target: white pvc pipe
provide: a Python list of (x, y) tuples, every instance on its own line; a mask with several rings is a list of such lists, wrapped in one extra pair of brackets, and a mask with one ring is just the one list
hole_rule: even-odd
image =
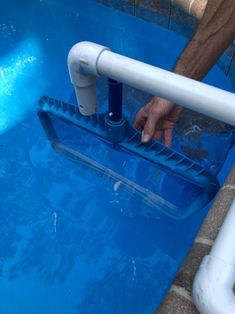
[[(182, 76), (144, 63), (109, 51), (108, 48), (95, 44), (87, 42), (83, 42), (74, 46), (69, 53), (68, 62), (71, 80), (75, 86), (82, 85), (78, 75), (73, 75), (74, 69), (83, 76), (87, 74), (88, 77), (93, 77), (99, 75), (103, 75), (121, 82), (141, 90), (167, 99), (175, 103), (235, 126), (235, 94)], [(95, 99), (94, 88), (87, 88), (87, 98)], [(72, 53), (73, 51), (78, 49), (82, 50), (82, 59), (80, 52)], [(95, 105), (92, 111), (88, 103), (89, 112), (95, 112)], [(84, 108), (86, 104), (79, 104)], [(85, 108), (82, 112), (86, 112)]]
[(93, 43), (89, 42), (81, 42), (74, 45), (71, 49), (68, 55), (68, 66), (71, 82), (74, 86), (76, 96), (81, 114), (86, 115), (91, 115), (95, 113), (97, 104), (96, 93), (96, 79), (99, 75), (97, 71), (97, 61), (101, 53), (109, 48)]
[(193, 298), (198, 310), (202, 314), (235, 314), (235, 295), (233, 291), (235, 280), (235, 198), (226, 217), (215, 242), (209, 255), (205, 256), (196, 275), (193, 286)]

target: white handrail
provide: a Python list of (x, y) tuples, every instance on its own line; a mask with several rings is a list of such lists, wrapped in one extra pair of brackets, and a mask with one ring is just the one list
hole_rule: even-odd
[(235, 94), (182, 76), (141, 62), (112, 52), (108, 48), (89, 42), (81, 42), (72, 47), (68, 56), (68, 64), (71, 81), (74, 86), (79, 105), (80, 112), (85, 115), (90, 115), (96, 112), (96, 96), (95, 92), (96, 76), (103, 75), (124, 83), (141, 90), (167, 99), (190, 109), (201, 113), (235, 126)]

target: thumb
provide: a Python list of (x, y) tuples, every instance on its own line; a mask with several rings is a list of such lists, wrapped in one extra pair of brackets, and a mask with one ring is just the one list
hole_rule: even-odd
[(141, 140), (144, 143), (146, 143), (150, 141), (153, 137), (155, 133), (156, 125), (158, 121), (158, 116), (152, 114), (150, 115), (149, 115), (143, 130)]

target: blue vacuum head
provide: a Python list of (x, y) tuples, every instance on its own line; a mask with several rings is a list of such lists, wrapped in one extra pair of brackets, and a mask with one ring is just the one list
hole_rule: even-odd
[[(54, 148), (58, 147), (58, 137), (55, 130), (49, 124), (50, 119), (47, 119), (47, 127), (45, 124), (45, 117), (56, 117), (72, 124), (92, 134), (107, 144), (111, 144), (116, 149), (137, 155), (168, 174), (168, 175), (181, 180), (196, 188), (195, 199), (187, 208), (182, 210), (180, 216), (178, 211), (164, 208), (166, 214), (180, 218), (184, 218), (194, 213), (198, 210), (203, 208), (215, 195), (219, 188), (219, 183), (216, 177), (202, 166), (189, 158), (168, 147), (157, 141), (153, 140), (145, 145), (141, 141), (141, 133), (132, 127), (125, 119), (115, 122), (110, 121), (107, 114), (96, 114), (89, 117), (80, 115), (77, 106), (47, 97), (42, 97), (39, 102), (39, 115), (44, 122), (43, 124), (49, 138), (54, 140), (52, 142)], [(68, 150), (70, 155), (73, 154), (71, 150)]]

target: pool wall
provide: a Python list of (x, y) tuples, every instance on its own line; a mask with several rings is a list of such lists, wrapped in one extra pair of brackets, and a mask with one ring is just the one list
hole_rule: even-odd
[[(117, 9), (121, 10), (129, 14), (131, 14), (148, 21), (155, 23), (182, 35), (188, 38), (190, 38), (198, 25), (198, 21), (196, 17), (189, 15), (183, 11), (175, 5), (171, 4), (171, 1), (167, 0), (100, 0), (96, 0), (96, 1)], [(230, 79), (235, 87), (235, 43), (233, 43), (225, 52), (219, 60), (218, 65)]]

